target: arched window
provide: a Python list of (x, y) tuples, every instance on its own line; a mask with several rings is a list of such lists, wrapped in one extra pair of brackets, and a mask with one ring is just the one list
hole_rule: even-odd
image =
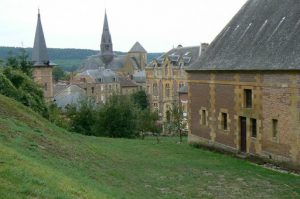
[(170, 85), (167, 83), (165, 86), (165, 95), (166, 97), (170, 97)]
[(154, 96), (158, 96), (158, 90), (157, 83), (154, 83), (153, 86), (153, 94)]

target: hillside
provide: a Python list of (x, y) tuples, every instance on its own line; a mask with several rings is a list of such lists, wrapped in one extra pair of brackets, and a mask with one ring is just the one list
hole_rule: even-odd
[(68, 132), (50, 123), (19, 103), (0, 95), (0, 198), (146, 198), (273, 198), (300, 198), (300, 177), (288, 174), (284, 174), (269, 170), (242, 160), (200, 149), (194, 148), (185, 144), (176, 144), (177, 139), (163, 137), (159, 145), (154, 139), (138, 140), (114, 139), (90, 137)]
[[(73, 71), (80, 67), (80, 66), (88, 56), (96, 55), (100, 52), (96, 50), (82, 49), (72, 49), (48, 48), (48, 50), (49, 56), (52, 61), (58, 65), (63, 67), (66, 71)], [(18, 55), (20, 52), (21, 48), (17, 47), (0, 47), (0, 59), (5, 59), (10, 56), (10, 52), (13, 55)], [(148, 63), (152, 61), (155, 58), (159, 57), (162, 53), (148, 53)], [(32, 48), (25, 48), (29, 55), (30, 58), (32, 53)], [(118, 56), (126, 53), (117, 51), (115, 52)]]

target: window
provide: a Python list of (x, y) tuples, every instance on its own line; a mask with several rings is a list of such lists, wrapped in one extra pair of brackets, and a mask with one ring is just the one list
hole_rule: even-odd
[(92, 93), (94, 93), (94, 87), (91, 87)]
[(153, 94), (154, 96), (158, 96), (158, 92), (157, 83), (154, 83), (153, 86)]
[(222, 118), (221, 122), (222, 124), (222, 128), (223, 130), (227, 130), (228, 128), (228, 123), (227, 119), (228, 115), (227, 113), (222, 113)]
[(179, 88), (179, 89), (183, 87), (185, 85), (181, 82), (180, 81)]
[(48, 84), (46, 83), (44, 83), (44, 89), (46, 92), (48, 88)]
[(278, 120), (277, 119), (273, 119), (272, 122), (273, 136), (275, 139), (278, 135)]
[(257, 136), (257, 120), (252, 118), (251, 119), (251, 133), (252, 137), (256, 138)]
[(252, 108), (252, 90), (250, 89), (244, 89), (244, 100), (245, 108)]
[(201, 124), (203, 125), (207, 125), (206, 122), (206, 110), (202, 110), (201, 119)]
[(165, 86), (165, 93), (166, 97), (170, 97), (170, 86), (171, 85), (167, 84)]
[(156, 103), (154, 103), (153, 106), (155, 110), (158, 110), (158, 104)]

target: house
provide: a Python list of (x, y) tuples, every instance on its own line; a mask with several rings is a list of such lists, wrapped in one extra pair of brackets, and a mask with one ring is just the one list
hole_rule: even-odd
[(116, 73), (110, 69), (106, 69), (102, 67), (102, 68), (91, 70), (87, 70), (77, 74), (70, 80), (71, 85), (76, 85), (85, 90), (86, 94), (86, 96), (94, 98), (97, 103), (105, 103), (108, 98), (113, 94), (117, 94), (120, 93), (120, 84), (119, 79)]
[(300, 164), (300, 33), (300, 0), (248, 0), (246, 3), (222, 31), (214, 40), (208, 48), (204, 56), (197, 60), (191, 67), (187, 69), (189, 86), (189, 123), (190, 129), (188, 139), (190, 143), (198, 143), (235, 152), (242, 152), (247, 154)]
[(187, 68), (207, 49), (208, 44), (201, 44), (200, 46), (184, 47), (180, 45), (176, 48), (171, 49), (171, 50), (154, 60), (146, 67), (147, 85), (147, 92), (150, 97), (150, 104), (152, 109), (158, 111), (161, 117), (162, 122), (166, 121), (169, 109), (171, 108), (173, 103), (177, 103), (179, 100), (179, 91), (182, 87), (187, 86), (187, 74), (184, 69)]

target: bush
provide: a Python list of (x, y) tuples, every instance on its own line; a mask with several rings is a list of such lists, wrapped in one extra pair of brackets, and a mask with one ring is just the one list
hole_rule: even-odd
[(129, 96), (119, 95), (113, 95), (99, 110), (97, 116), (97, 121), (93, 128), (94, 135), (99, 136), (118, 137), (129, 138), (133, 138), (138, 135), (136, 122), (137, 116), (137, 110), (135, 104), (131, 101)]
[[(3, 70), (3, 71), (1, 79), (3, 87), (2, 89), (0, 89), (1, 94), (5, 95), (14, 99), (31, 108), (35, 111), (39, 113), (43, 116), (47, 118), (49, 117), (49, 114), (47, 106), (44, 100), (43, 93), (42, 89), (28, 76), (24, 73), (21, 71), (8, 67)], [(3, 88), (6, 86), (7, 86), (7, 88)]]

